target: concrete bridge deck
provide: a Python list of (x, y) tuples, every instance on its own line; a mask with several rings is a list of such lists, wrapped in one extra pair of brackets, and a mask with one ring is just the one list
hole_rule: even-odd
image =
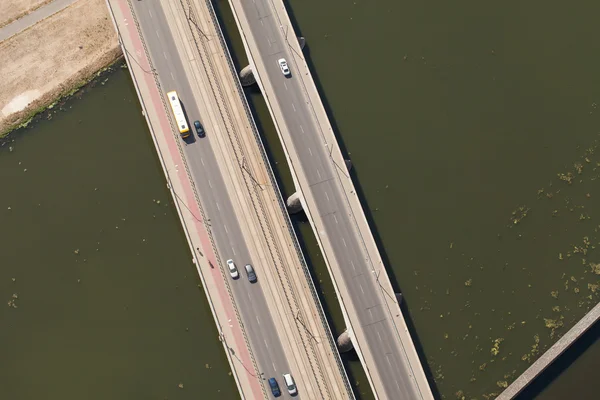
[(507, 388), (500, 394), (497, 400), (509, 400), (513, 399), (517, 396), (549, 366), (586, 332), (600, 319), (600, 303), (599, 303), (591, 310), (576, 324), (536, 361)]
[[(319, 95), (301, 50), (287, 12), (281, 0), (229, 0), (254, 74), (265, 98), (282, 143), (301, 202), (316, 235), (334, 284), (351, 339), (364, 367), (376, 398), (399, 400), (433, 399), (432, 393), (378, 250)], [(292, 76), (284, 77), (278, 64), (280, 58), (286, 58)]]

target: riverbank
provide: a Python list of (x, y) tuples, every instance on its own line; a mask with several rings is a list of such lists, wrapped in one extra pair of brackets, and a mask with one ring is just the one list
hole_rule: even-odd
[(0, 43), (0, 58), (11, 62), (0, 65), (0, 76), (5, 77), (0, 82), (0, 137), (28, 121), (35, 115), (60, 98), (80, 87), (94, 77), (98, 71), (113, 63), (122, 54), (117, 37), (104, 0), (79, 0), (51, 16), (42, 20)]

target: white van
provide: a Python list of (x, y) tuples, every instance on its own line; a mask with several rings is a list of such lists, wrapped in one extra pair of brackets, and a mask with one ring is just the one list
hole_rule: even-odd
[(297, 393), (297, 389), (294, 381), (290, 373), (287, 374), (283, 374), (284, 381), (287, 388), (289, 394), (292, 395), (296, 395)]

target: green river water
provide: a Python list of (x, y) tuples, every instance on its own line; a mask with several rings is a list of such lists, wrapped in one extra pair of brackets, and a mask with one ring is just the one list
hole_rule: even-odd
[(174, 208), (127, 70), (117, 69), (88, 92), (55, 107), (51, 120), (38, 121), (13, 135), (14, 140), (0, 147), (0, 181), (3, 187), (0, 199), (0, 238), (2, 258), (0, 272), (0, 296), (6, 303), (0, 310), (0, 398), (9, 400), (56, 399), (158, 399), (235, 398), (237, 393), (209, 308)]
[[(599, 79), (598, 2), (583, 1), (572, 7), (557, 1), (486, 3), (472, 1), (448, 2), (343, 1), (295, 0), (288, 3), (300, 32), (308, 41), (307, 55), (335, 127), (354, 166), (353, 173), (395, 283), (404, 294), (404, 310), (439, 398), (485, 399), (499, 392), (598, 301), (600, 278), (598, 183), (600, 159)], [(66, 103), (64, 109), (12, 136), (15, 140), (0, 148), (0, 240), (3, 255), (0, 273), (0, 294), (8, 304), (0, 313), (2, 350), (0, 369), (0, 396), (11, 399), (150, 398), (235, 397), (235, 388), (177, 218), (126, 71), (117, 69), (105, 83)], [(522, 398), (561, 399), (569, 396), (584, 399), (597, 398), (598, 329), (594, 329)], [(336, 334), (344, 329), (332, 287), (307, 223), (294, 219)], [(257, 89), (247, 91), (286, 195), (294, 191), (267, 111)], [(226, 1), (216, 3), (239, 67), (246, 63)], [(343, 356), (358, 397), (372, 398), (359, 363), (350, 355)]]

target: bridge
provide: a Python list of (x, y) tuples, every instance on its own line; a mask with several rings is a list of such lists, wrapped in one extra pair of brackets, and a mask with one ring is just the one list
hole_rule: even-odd
[[(310, 221), (330, 273), (341, 307), (347, 327), (347, 334), (362, 363), (374, 393), (378, 399), (433, 399), (432, 393), (391, 284), (332, 129), (286, 10), (282, 0), (229, 0), (255, 78), (265, 98), (288, 161), (297, 191), (296, 197)], [(277, 61), (285, 57), (292, 74), (287, 77), (283, 75)]]
[(570, 347), (574, 343), (590, 329), (600, 318), (600, 303), (594, 307), (549, 349), (538, 359), (522, 374), (497, 397), (498, 400), (511, 400), (515, 398), (533, 381)]
[[(267, 379), (273, 377), (279, 381), (283, 398), (291, 398), (283, 384), (282, 374), (291, 373), (298, 387), (298, 398), (315, 399), (350, 399), (354, 397), (290, 221), (251, 114), (210, 1), (200, 0), (107, 0), (123, 52), (162, 168), (180, 218), (185, 236), (217, 327), (218, 337), (228, 358), (236, 384), (243, 399), (271, 398), (271, 391)], [(166, 99), (166, 92), (177, 91), (192, 133), (187, 139), (181, 137)], [(231, 277), (224, 261), (231, 258), (236, 262), (241, 274), (238, 280)], [(257, 283), (250, 283), (243, 268), (244, 264), (253, 264), (258, 279)], [(206, 137), (197, 136), (193, 123), (197, 119), (204, 127)]]

